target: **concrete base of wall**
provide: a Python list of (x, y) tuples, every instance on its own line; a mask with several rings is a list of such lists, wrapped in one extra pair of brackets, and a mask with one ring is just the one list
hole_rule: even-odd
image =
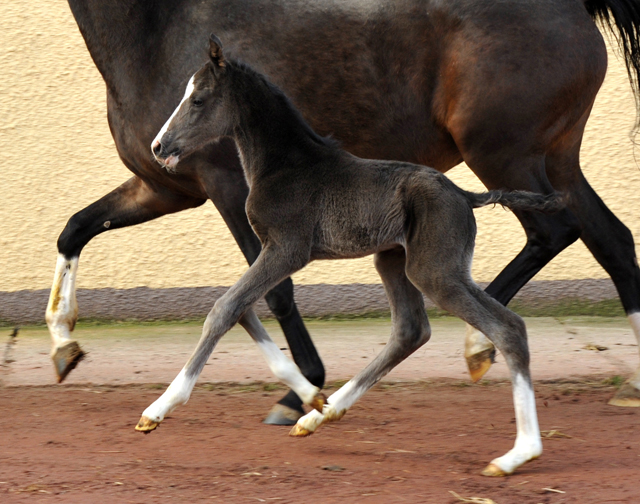
[[(122, 320), (194, 319), (206, 316), (216, 300), (226, 291), (228, 287), (210, 287), (155, 289), (141, 287), (130, 289), (79, 289), (77, 295), (81, 319)], [(389, 312), (388, 302), (382, 285), (360, 284), (336, 285), (320, 284), (316, 285), (299, 285), (295, 287), (296, 302), (303, 316), (318, 317), (337, 315), (357, 315)], [(610, 279), (583, 279), (585, 280), (531, 282), (520, 291), (510, 306), (534, 312), (538, 308), (577, 302), (583, 306), (604, 301), (617, 299), (616, 291)], [(0, 292), (0, 321), (6, 324), (42, 323), (49, 295), (49, 289), (32, 291)], [(259, 315), (263, 317), (271, 316), (265, 302), (261, 300), (256, 308)], [(433, 304), (427, 300), (427, 307), (432, 308)]]

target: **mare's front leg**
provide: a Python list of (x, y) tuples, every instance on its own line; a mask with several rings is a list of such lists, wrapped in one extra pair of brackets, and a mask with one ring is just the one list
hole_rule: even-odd
[(391, 370), (429, 340), (430, 329), (422, 295), (408, 279), (405, 273), (405, 252), (403, 247), (375, 254), (375, 266), (381, 277), (390, 303), (393, 327), (390, 339), (384, 349), (364, 370), (329, 397), (321, 412), (314, 410), (301, 418), (290, 432), (291, 436), (301, 437), (310, 435), (322, 424), (340, 419), (353, 404), (368, 390)]
[[(155, 429), (168, 413), (187, 402), (201, 372), (219, 340), (227, 332), (244, 316), (242, 324), (257, 342), (269, 339), (265, 331), (261, 334), (255, 331), (256, 323), (255, 315), (251, 309), (254, 303), (285, 278), (302, 268), (308, 261), (308, 257), (295, 256), (273, 246), (266, 246), (245, 274), (217, 301), (205, 320), (201, 337), (196, 348), (182, 370), (162, 395), (144, 411), (135, 429), (147, 433)], [(310, 388), (304, 384), (296, 388), (311, 402), (319, 391), (317, 387)], [(287, 375), (290, 369), (282, 373)], [(273, 348), (269, 347), (267, 352)]]
[(62, 382), (83, 357), (84, 353), (77, 342), (73, 340), (71, 334), (74, 329), (78, 314), (75, 285), (79, 256), (83, 248), (92, 238), (105, 231), (142, 223), (164, 215), (200, 205), (205, 201), (173, 193), (162, 187), (151, 186), (138, 177), (133, 177), (111, 192), (71, 217), (58, 240), (58, 256), (54, 279), (46, 312), (46, 320), (52, 339), (52, 357), (58, 381)]

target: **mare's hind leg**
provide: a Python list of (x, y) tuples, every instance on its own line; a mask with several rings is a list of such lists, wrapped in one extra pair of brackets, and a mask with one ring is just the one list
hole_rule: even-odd
[[(502, 304), (506, 306), (522, 287), (559, 253), (577, 240), (580, 235), (580, 224), (571, 211), (565, 210), (547, 216), (538, 212), (513, 211), (525, 230), (527, 240), (523, 249), (499, 274), (485, 290), (488, 294)], [(510, 189), (525, 190), (546, 194), (550, 194), (554, 189), (545, 172), (545, 160), (539, 157), (523, 161), (514, 155), (515, 162), (508, 168), (498, 173), (489, 169), (485, 170), (477, 169), (477, 173), (485, 185), (491, 189), (506, 187)], [(468, 324), (465, 342), (465, 356), (472, 380), (477, 381), (490, 369), (495, 353), (495, 346), (479, 331)]]
[(53, 284), (46, 312), (46, 320), (52, 339), (52, 350), (51, 355), (59, 382), (63, 381), (69, 372), (73, 370), (84, 355), (78, 343), (71, 337), (78, 315), (75, 282), (79, 256), (85, 245), (95, 236), (108, 230), (139, 224), (164, 215), (200, 205), (205, 201), (175, 194), (161, 187), (152, 187), (137, 177), (133, 177), (108, 194), (71, 217), (58, 240), (58, 257)]
[[(640, 275), (633, 237), (629, 230), (606, 206), (580, 173), (576, 185), (571, 188), (568, 204), (580, 221), (583, 229), (581, 238), (595, 258), (612, 278), (640, 348)], [(611, 400), (610, 404), (620, 406), (640, 407), (640, 366), (631, 378), (622, 386)]]
[[(248, 194), (248, 190), (243, 171), (239, 163), (235, 146), (229, 139), (221, 141), (221, 145), (229, 148), (216, 150), (217, 164), (202, 172), (207, 193), (220, 213), (249, 264), (253, 263), (261, 252), (261, 246), (248, 221), (244, 206)], [(265, 300), (281, 326), (293, 358), (304, 376), (317, 387), (323, 388), (325, 377), (324, 366), (298, 311), (294, 298), (292, 279), (287, 278), (268, 292), (265, 296)], [(301, 399), (290, 389), (287, 394), (273, 407), (265, 419), (264, 423), (278, 425), (293, 425), (304, 413)]]
[(422, 295), (407, 278), (405, 271), (405, 253), (403, 247), (375, 254), (375, 265), (381, 277), (390, 302), (393, 328), (390, 340), (383, 350), (364, 370), (328, 398), (321, 413), (314, 410), (300, 419), (290, 432), (290, 436), (309, 436), (323, 423), (340, 419), (346, 412), (361, 396), (399, 363), (429, 340), (430, 330)]

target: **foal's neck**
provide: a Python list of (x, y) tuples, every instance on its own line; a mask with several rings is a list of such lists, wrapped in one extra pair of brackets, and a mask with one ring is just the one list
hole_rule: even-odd
[(287, 167), (306, 165), (305, 160), (315, 161), (332, 151), (338, 151), (332, 141), (322, 138), (313, 131), (283, 92), (250, 69), (245, 69), (242, 91), (235, 94), (236, 125), (233, 133), (247, 178), (250, 184), (257, 177), (269, 174)]

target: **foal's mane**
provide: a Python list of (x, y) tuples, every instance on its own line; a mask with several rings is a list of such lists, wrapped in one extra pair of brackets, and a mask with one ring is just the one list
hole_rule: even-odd
[(284, 110), (286, 115), (290, 116), (292, 122), (295, 121), (297, 127), (309, 138), (315, 143), (319, 145), (331, 148), (340, 148), (340, 143), (335, 139), (330, 136), (324, 137), (316, 133), (306, 121), (299, 111), (284, 92), (277, 86), (271, 82), (263, 75), (244, 62), (236, 60), (227, 60), (233, 70), (248, 77), (252, 81), (254, 81), (265, 88), (274, 97), (279, 109)]

